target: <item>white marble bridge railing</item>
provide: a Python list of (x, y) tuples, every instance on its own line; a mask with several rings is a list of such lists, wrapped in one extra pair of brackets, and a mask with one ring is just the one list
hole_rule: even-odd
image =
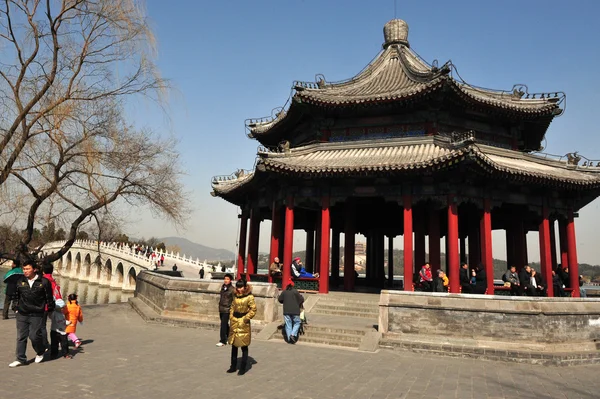
[[(154, 259), (146, 257), (143, 253), (136, 254), (134, 249), (122, 244), (101, 242), (99, 246), (97, 241), (83, 240), (76, 240), (70, 250), (61, 258), (54, 263), (57, 274), (87, 282), (91, 284), (96, 284), (126, 291), (134, 291), (137, 275), (143, 270), (154, 270), (156, 260), (163, 256), (165, 265), (177, 264), (178, 266), (187, 270), (193, 270), (196, 274), (203, 265), (208, 272), (212, 266), (198, 259), (194, 260), (190, 257), (183, 255), (151, 249), (150, 253), (157, 253)], [(45, 245), (43, 250), (48, 254), (58, 250), (64, 245), (65, 241), (57, 241)]]

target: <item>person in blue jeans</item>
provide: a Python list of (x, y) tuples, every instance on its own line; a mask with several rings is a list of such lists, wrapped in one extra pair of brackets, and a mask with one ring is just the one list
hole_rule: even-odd
[(278, 298), (278, 301), (283, 304), (283, 310), (285, 325), (285, 330), (288, 343), (295, 344), (298, 340), (298, 333), (301, 323), (300, 315), (301, 311), (301, 307), (304, 301), (304, 299), (300, 293), (294, 288), (294, 282), (290, 279), (285, 290), (282, 291)]

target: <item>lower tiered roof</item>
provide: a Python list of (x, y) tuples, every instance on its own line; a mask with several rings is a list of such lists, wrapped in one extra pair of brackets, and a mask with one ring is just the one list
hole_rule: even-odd
[(421, 174), (451, 167), (463, 163), (477, 168), (479, 172), (502, 179), (511, 180), (528, 181), (537, 185), (559, 187), (571, 190), (600, 188), (600, 167), (585, 167), (569, 164), (566, 159), (551, 159), (536, 155), (480, 144), (471, 137), (454, 143), (448, 137), (434, 136), (392, 139), (376, 141), (359, 141), (340, 143), (316, 143), (279, 152), (264, 150), (258, 151), (258, 158), (255, 171), (234, 178), (224, 179), (213, 179), (213, 195), (226, 198), (237, 191), (249, 189), (258, 174), (321, 178), (410, 174)]

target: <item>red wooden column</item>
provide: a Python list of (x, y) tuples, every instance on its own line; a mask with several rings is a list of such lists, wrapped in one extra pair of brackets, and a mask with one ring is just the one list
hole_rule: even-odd
[(247, 215), (243, 211), (239, 218), (241, 218), (240, 225), (240, 233), (238, 250), (237, 274), (236, 278), (239, 280), (244, 273), (245, 265), (246, 240), (248, 219)]
[(414, 252), (415, 266), (414, 270), (417, 270), (417, 274), (420, 269), (426, 262), (425, 233), (421, 230), (419, 231), (415, 231), (414, 238), (415, 242), (414, 243)]
[(330, 248), (330, 211), (329, 209), (330, 201), (328, 196), (324, 196), (322, 200), (320, 238), (320, 254), (319, 258), (320, 262), (319, 269), (320, 276), (319, 277), (319, 293), (329, 293), (329, 270)]
[(414, 291), (413, 280), (413, 232), (412, 209), (412, 199), (410, 195), (403, 195), (403, 223), (404, 231), (403, 229), (404, 251), (404, 291)]
[(567, 240), (568, 260), (569, 274), (570, 286), (573, 290), (572, 293), (572, 297), (580, 297), (579, 280), (579, 276), (577, 254), (574, 221), (574, 214), (572, 210), (568, 210), (568, 217), (566, 226)]
[(246, 275), (248, 280), (250, 280), (249, 275), (251, 274), (255, 274), (258, 262), (259, 232), (260, 234), (260, 213), (257, 209), (253, 209), (251, 213), (250, 224), (250, 228), (248, 244), (248, 251), (247, 264)]
[(539, 227), (540, 258), (541, 270), (540, 271), (544, 276), (546, 281), (547, 293), (548, 297), (553, 297), (553, 284), (552, 280), (551, 257), (549, 222), (548, 216), (549, 212), (547, 206), (542, 206), (542, 218)]
[(388, 238), (388, 288), (393, 288), (394, 264), (393, 261), (393, 238), (394, 238), (391, 234)]
[[(269, 266), (274, 260), (274, 258), (282, 256), (279, 252), (280, 235), (281, 227), (281, 213), (277, 206), (276, 200), (273, 202), (272, 215), (271, 238), (270, 251), (269, 262)], [(268, 281), (272, 283), (272, 278), (269, 273)]]
[(481, 222), (481, 236), (482, 240), (481, 245), (482, 260), (485, 266), (487, 283), (487, 294), (494, 295), (494, 273), (492, 247), (492, 231), (491, 208), (491, 200), (487, 197), (483, 202), (483, 208), (484, 206)]
[(439, 270), (441, 265), (440, 248), (440, 232), (439, 217), (437, 209), (432, 209), (429, 216), (429, 260), (433, 276), (437, 276), (437, 270)]
[(313, 271), (314, 258), (315, 240), (315, 231), (311, 229), (306, 231), (306, 245), (305, 249), (306, 253), (304, 263), (305, 268), (309, 272)]
[(319, 272), (321, 263), (320, 261), (321, 255), (321, 245), (322, 237), (321, 235), (322, 209), (321, 212), (318, 214), (317, 221), (315, 228), (315, 245), (313, 269), (311, 269), (311, 273)]
[(286, 200), (285, 215), (285, 223), (284, 246), (282, 277), (282, 288), (286, 287), (291, 275), (291, 268), (293, 248), (294, 215), (294, 204), (292, 196), (288, 196)]
[(557, 252), (556, 243), (555, 224), (555, 220), (551, 219), (550, 219), (549, 223), (550, 229), (550, 239), (551, 261), (551, 266), (552, 270), (555, 270), (557, 266), (557, 257), (556, 250)]
[(355, 208), (355, 204), (351, 201), (346, 202), (345, 217), (345, 229), (344, 233), (345, 237), (344, 248), (344, 291), (353, 291), (355, 286)]
[(448, 195), (448, 230), (447, 234), (448, 242), (448, 268), (450, 283), (450, 293), (459, 293), (460, 289), (459, 272), (459, 241), (458, 218), (458, 210), (454, 195)]
[(567, 233), (567, 222), (563, 219), (559, 219), (559, 240), (561, 256), (561, 268), (564, 268), (568, 266), (568, 256)]

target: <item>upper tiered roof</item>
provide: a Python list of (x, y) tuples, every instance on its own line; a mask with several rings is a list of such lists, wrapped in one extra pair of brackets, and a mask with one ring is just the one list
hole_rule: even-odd
[(522, 86), (517, 86), (509, 91), (499, 91), (475, 87), (453, 77), (453, 65), (449, 62), (438, 68), (423, 61), (409, 46), (407, 25), (403, 20), (395, 19), (385, 24), (383, 49), (373, 61), (354, 78), (342, 82), (330, 83), (321, 78), (317, 83), (294, 82), (291, 105), (271, 118), (248, 121), (249, 135), (261, 141), (269, 141), (267, 135), (282, 136), (277, 130), (289, 128), (301, 119), (300, 103), (329, 108), (336, 107), (369, 106), (393, 102), (397, 103), (420, 101), (437, 92), (444, 90), (453, 94), (453, 101), (476, 110), (491, 113), (509, 114), (514, 118), (543, 122), (537, 126), (545, 131), (553, 117), (562, 113), (559, 104), (564, 97), (563, 93), (537, 94), (532, 95), (522, 91)]

